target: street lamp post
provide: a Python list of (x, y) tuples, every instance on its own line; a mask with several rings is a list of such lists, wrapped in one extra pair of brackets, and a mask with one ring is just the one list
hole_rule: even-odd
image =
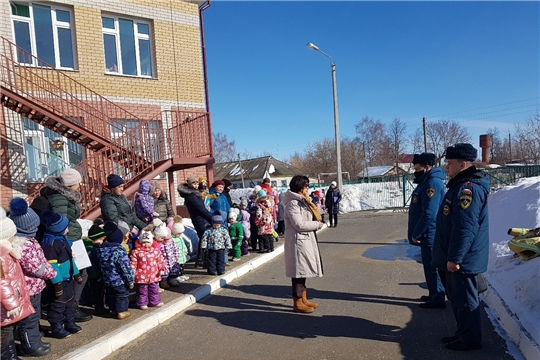
[(342, 173), (341, 161), (340, 138), (339, 126), (338, 103), (337, 95), (336, 72), (336, 68), (335, 64), (332, 59), (332, 57), (320, 50), (316, 45), (312, 43), (308, 43), (307, 47), (311, 49), (319, 52), (324, 55), (330, 59), (331, 66), (331, 70), (333, 93), (334, 119), (335, 131), (336, 153), (337, 166), (338, 182), (338, 187), (341, 192), (343, 190)]

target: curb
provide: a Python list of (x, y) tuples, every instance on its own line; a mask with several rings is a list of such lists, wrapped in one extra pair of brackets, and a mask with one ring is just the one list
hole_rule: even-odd
[(540, 358), (540, 346), (529, 332), (522, 326), (520, 321), (499, 294), (493, 286), (486, 280), (489, 290), (482, 294), (482, 298), (486, 303), (494, 316), (491, 316), (491, 320), (499, 325), (505, 333), (504, 335), (517, 347), (525, 359), (536, 359)]
[(280, 255), (284, 252), (284, 245), (275, 246), (275, 251), (258, 257), (256, 259), (229, 271), (225, 274), (201, 286), (146, 315), (109, 333), (78, 349), (61, 357), (60, 360), (75, 359), (85, 360), (90, 359), (102, 359), (106, 357), (132, 341), (142, 335), (168, 320), (172, 317), (181, 312), (238, 278), (257, 268)]

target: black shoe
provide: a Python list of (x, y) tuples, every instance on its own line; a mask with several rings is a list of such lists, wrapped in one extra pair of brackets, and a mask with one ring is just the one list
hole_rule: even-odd
[(209, 275), (214, 275), (215, 276), (219, 274), (216, 272), (208, 272)]
[(427, 302), (430, 300), (430, 296), (424, 296), (426, 295), (420, 297), (420, 301)]
[(50, 353), (51, 350), (50, 347), (46, 347), (42, 346), (32, 352), (27, 352), (23, 350), (22, 353), (23, 356), (37, 357), (44, 356)]
[(455, 336), (450, 336), (441, 338), (441, 342), (445, 344), (447, 344), (455, 341), (458, 340), (458, 337), (454, 335)]
[(51, 348), (51, 344), (46, 342), (42, 342), (42, 347), (49, 348)]
[(448, 349), (456, 351), (466, 351), (480, 349), (482, 348), (481, 344), (467, 344), (460, 340), (457, 340), (446, 344), (445, 347)]
[(92, 315), (86, 314), (82, 312), (78, 307), (75, 311), (75, 322), (86, 322), (92, 320)]
[(82, 328), (81, 327), (76, 325), (75, 323), (71, 323), (71, 324), (66, 323), (64, 326), (65, 330), (69, 331), (72, 334), (76, 334), (81, 332), (82, 330)]
[(446, 308), (446, 306), (443, 302), (443, 304), (439, 304), (433, 303), (428, 301), (428, 302), (423, 303), (419, 304), (420, 309), (421, 308), (430, 309), (442, 309)]

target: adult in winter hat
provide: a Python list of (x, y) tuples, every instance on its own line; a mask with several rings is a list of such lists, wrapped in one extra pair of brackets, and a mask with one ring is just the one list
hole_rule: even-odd
[(336, 181), (332, 181), (331, 184), (331, 186), (335, 186), (333, 187), (337, 186), (337, 185)]
[(106, 222), (104, 226), (103, 230), (106, 235), (108, 243), (114, 243), (121, 244), (124, 236), (122, 232), (117, 226), (114, 222)]
[(187, 182), (188, 185), (190, 185), (194, 183), (198, 183), (199, 181), (197, 177), (195, 176), (190, 176), (192, 177), (188, 177), (186, 182)]
[(232, 186), (231, 180), (230, 182), (228, 179), (222, 179), (222, 180), (226, 189), (227, 188), (230, 186)]
[(104, 229), (97, 225), (92, 225), (88, 231), (88, 239), (89, 239), (93, 241), (101, 238), (106, 236)]
[(6, 214), (5, 210), (1, 207), (0, 208), (0, 240), (7, 240), (14, 236), (17, 232), (17, 230), (16, 226), (12, 220), (6, 216)]
[(69, 226), (69, 220), (65, 217), (59, 214), (52, 212), (48, 210), (44, 210), (40, 215), (41, 222), (46, 226), (46, 232), (56, 235), (60, 235), (64, 233), (65, 229)]
[(39, 216), (35, 213), (33, 209), (29, 208), (27, 203), (24, 199), (20, 198), (13, 198), (10, 203), (10, 213), (9, 217), (14, 223), (17, 229), (16, 236), (29, 237), (33, 237), (36, 235), (37, 229), (40, 224)]
[(77, 185), (81, 183), (82, 179), (81, 175), (77, 170), (69, 168), (69, 169), (64, 170), (60, 175), (60, 177), (64, 185), (68, 187), (75, 185)]
[(261, 189), (261, 190), (258, 191), (257, 196), (259, 197), (263, 197), (267, 195), (266, 191)]
[(119, 176), (115, 174), (109, 174), (107, 178), (107, 187), (110, 189), (112, 189), (125, 183), (125, 181)]
[(211, 187), (215, 188), (220, 185), (223, 185), (225, 188), (225, 182), (222, 180), (217, 180), (212, 183)]
[(416, 164), (420, 163), (420, 154), (413, 154), (412, 164), (414, 164), (412, 165)]
[(468, 143), (458, 143), (453, 146), (448, 147), (446, 150), (446, 154), (445, 159), (459, 159), (467, 161), (475, 161), (477, 157), (477, 149), (472, 145)]
[(427, 165), (434, 166), (436, 162), (436, 158), (435, 154), (425, 152), (419, 155), (418, 163), (423, 165)]
[(144, 229), (141, 233), (139, 240), (140, 243), (142, 244), (147, 243), (152, 244), (154, 236), (153, 236), (152, 232), (145, 230)]
[(213, 216), (212, 217), (212, 224), (221, 224), (223, 223), (223, 219), (221, 215), (215, 215)]

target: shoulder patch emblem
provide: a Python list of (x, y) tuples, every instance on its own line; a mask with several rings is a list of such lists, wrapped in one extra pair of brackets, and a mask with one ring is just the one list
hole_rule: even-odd
[(427, 194), (429, 198), (432, 198), (435, 194), (435, 190), (434, 188), (431, 188), (427, 189)]
[(411, 202), (413, 203), (417, 203), (418, 201), (418, 197), (417, 195), (413, 195)]
[(461, 208), (465, 210), (466, 209), (471, 205), (472, 201), (472, 197), (467, 195), (464, 195), (460, 197), (460, 204)]
[(447, 216), (450, 214), (450, 206), (446, 204), (445, 204), (443, 208), (443, 213), (446, 217)]

